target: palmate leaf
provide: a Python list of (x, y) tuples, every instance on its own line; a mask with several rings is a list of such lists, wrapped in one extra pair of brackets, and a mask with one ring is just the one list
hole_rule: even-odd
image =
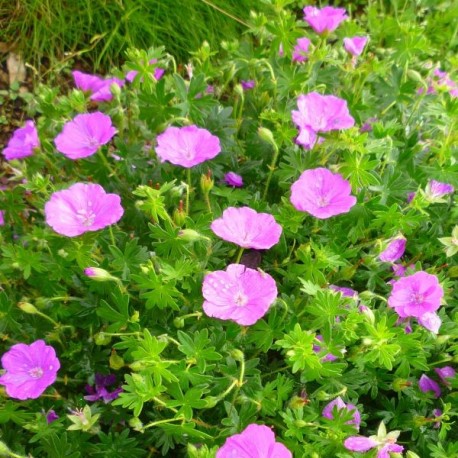
[(136, 238), (127, 242), (122, 252), (117, 246), (111, 245), (109, 247), (110, 251), (113, 256), (113, 258), (111, 262), (115, 270), (121, 272), (121, 279), (126, 280), (132, 271), (137, 271), (140, 264), (141, 264), (147, 261), (149, 256), (147, 248), (143, 246), (138, 246), (138, 239)]

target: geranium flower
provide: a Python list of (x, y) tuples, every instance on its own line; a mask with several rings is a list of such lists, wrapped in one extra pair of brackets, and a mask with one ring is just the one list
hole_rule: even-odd
[(204, 279), (202, 291), (205, 300), (203, 306), (204, 311), (208, 316), (226, 320), (231, 320), (243, 326), (250, 326), (263, 317), (270, 307), (275, 302), (278, 293), (275, 281), (269, 274), (252, 269), (240, 264), (231, 264), (223, 271), (217, 271), (207, 274)]
[(52, 346), (48, 346), (43, 340), (38, 340), (29, 345), (21, 343), (13, 345), (1, 358), (3, 368), (7, 371), (0, 378), (0, 385), (5, 385), (7, 395), (18, 400), (34, 399), (38, 398), (47, 388), (55, 382), (57, 372), (60, 367), (60, 363)]
[(6, 213), (2, 210), (0, 210), (0, 226), (1, 226), (5, 225), (4, 214)]
[(347, 424), (353, 424), (358, 430), (360, 426), (361, 417), (359, 412), (355, 405), (350, 403), (346, 404), (339, 396), (337, 398), (330, 402), (324, 407), (322, 412), (322, 416), (329, 419), (334, 419), (333, 411), (335, 406), (339, 410), (345, 409), (352, 413), (352, 420), (347, 421)]
[(417, 319), (418, 323), (425, 328), (430, 331), (436, 334), (438, 333), (442, 322), (441, 318), (435, 313), (431, 312), (427, 312), (418, 317)]
[(293, 62), (304, 62), (308, 59), (309, 47), (311, 43), (311, 42), (308, 38), (304, 37), (298, 39), (296, 44), (293, 50), (292, 59)]
[[(165, 73), (165, 69), (158, 67), (157, 66), (154, 70), (153, 76), (156, 81), (159, 81)], [(138, 71), (134, 70), (130, 70), (126, 75), (126, 80), (130, 82), (133, 82), (138, 73)], [(156, 64), (159, 61), (156, 59), (151, 59), (149, 62), (150, 65)]]
[(357, 298), (358, 296), (358, 292), (348, 287), (342, 287), (335, 285), (331, 284), (330, 286), (329, 284), (329, 289), (334, 290), (332, 291), (340, 292), (344, 297)]
[(46, 415), (46, 420), (48, 424), (50, 424), (60, 418), (54, 410), (50, 410)]
[(122, 216), (124, 211), (120, 203), (120, 197), (116, 194), (107, 194), (103, 188), (97, 184), (91, 184), (77, 183), (65, 190), (59, 191), (52, 194), (50, 199), (45, 205), (45, 210), (46, 222), (58, 233), (70, 237), (77, 236), (89, 231), (96, 231), (104, 228), (109, 225), (117, 223)]
[(117, 388), (110, 392), (106, 388), (116, 383), (116, 376), (113, 374), (105, 375), (96, 373), (95, 376), (95, 387), (90, 386), (92, 385), (87, 385), (85, 389), (89, 394), (83, 398), (94, 402), (101, 399), (104, 401), (105, 405), (106, 404), (117, 398), (123, 390), (122, 388)]
[(22, 159), (29, 156), (33, 155), (34, 150), (40, 147), (40, 143), (34, 121), (28, 120), (23, 127), (15, 130), (12, 137), (9, 141), (6, 148), (3, 150), (3, 154), (6, 160)]
[(175, 165), (178, 165), (186, 168), (190, 168), (203, 162), (214, 158), (220, 153), (221, 149), (219, 138), (211, 134), (208, 130), (192, 125), (183, 127), (169, 127), (161, 134), (157, 138), (157, 143), (156, 152), (162, 162), (167, 161)]
[(93, 112), (95, 113), (77, 115), (72, 121), (67, 122), (64, 126), (62, 131), (55, 139), (56, 149), (70, 159), (75, 160), (87, 157), (95, 154), (100, 147), (108, 143), (116, 133), (116, 129), (114, 128), (110, 117), (100, 112)]
[(349, 38), (347, 37), (343, 39), (344, 43), (345, 50), (353, 56), (357, 56), (361, 55), (368, 40), (368, 37), (360, 36), (354, 36), (356, 37)]
[(243, 187), (243, 178), (239, 175), (233, 172), (229, 172), (225, 174), (224, 179), (225, 184), (235, 187)]
[(300, 130), (299, 135), (296, 141), (308, 149), (312, 149), (317, 140), (317, 133), (322, 132), (328, 132), (334, 130), (347, 129), (353, 127), (355, 122), (348, 109), (347, 102), (343, 99), (330, 95), (322, 95), (316, 92), (312, 92), (305, 95), (303, 94), (299, 96), (297, 102), (298, 110), (292, 110), (292, 120)]
[(434, 370), (438, 375), (443, 383), (447, 385), (451, 385), (448, 379), (451, 379), (455, 377), (456, 373), (455, 369), (453, 367), (449, 366), (445, 366), (441, 368), (435, 368)]
[(239, 434), (234, 435), (228, 438), (220, 449), (216, 452), (216, 458), (292, 458), (292, 453), (282, 444), (275, 441), (275, 436), (272, 430), (268, 426), (254, 424), (250, 424), (246, 429)]
[(434, 180), (430, 180), (427, 184), (425, 191), (426, 196), (432, 201), (438, 200), (445, 196), (454, 192), (454, 186), (450, 184), (441, 182)]
[(124, 85), (124, 81), (115, 77), (105, 79), (96, 75), (89, 74), (78, 71), (73, 71), (72, 73), (76, 87), (84, 91), (91, 92), (90, 100), (98, 102), (103, 102), (112, 100), (113, 96), (110, 85), (115, 84), (121, 87)]
[(319, 219), (325, 219), (339, 214), (346, 213), (356, 204), (356, 198), (350, 194), (351, 190), (350, 183), (339, 174), (335, 174), (324, 168), (317, 168), (304, 171), (296, 182), (291, 186), (291, 201), (293, 205), (297, 210), (307, 212)]
[(236, 207), (228, 207), (223, 213), (221, 217), (213, 221), (211, 225), (212, 231), (218, 236), (224, 240), (234, 243), (244, 248), (263, 249), (268, 249), (277, 244), (282, 232), (282, 227), (277, 223), (272, 215), (265, 213), (259, 213), (248, 207), (234, 208)]
[(397, 237), (389, 242), (387, 246), (379, 255), (379, 259), (384, 262), (395, 262), (403, 256), (405, 249), (407, 240), (403, 237)]
[(256, 84), (255, 80), (241, 80), (240, 82), (243, 90), (245, 91), (250, 90), (254, 88)]
[(410, 316), (419, 318), (427, 312), (435, 312), (439, 307), (444, 293), (436, 276), (423, 271), (419, 271), (411, 275), (403, 277), (394, 282), (393, 287), (388, 302), (389, 307), (394, 308), (400, 317), (405, 318)]
[(419, 387), (421, 391), (425, 393), (431, 391), (433, 392), (436, 398), (440, 397), (441, 393), (441, 390), (438, 383), (426, 375), (424, 373), (420, 378), (418, 384)]
[(321, 34), (334, 31), (347, 17), (345, 9), (327, 6), (321, 9), (312, 6), (308, 6), (303, 9), (305, 15), (304, 20), (311, 26), (313, 30), (319, 34)]
[[(338, 359), (338, 357), (331, 353), (327, 353), (322, 357), (321, 358), (321, 362), (332, 362)], [(327, 351), (326, 347), (323, 345), (313, 344), (312, 349), (315, 353), (319, 353), (322, 351)], [(315, 337), (321, 344), (324, 340), (322, 335), (316, 335)], [(343, 349), (339, 349), (340, 353), (342, 354), (341, 356), (346, 353), (346, 348), (341, 348)]]

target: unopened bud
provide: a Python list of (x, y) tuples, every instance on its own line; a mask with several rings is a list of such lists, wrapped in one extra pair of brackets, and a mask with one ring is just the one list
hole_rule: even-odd
[(122, 357), (121, 358), (113, 348), (109, 360), (109, 364), (112, 369), (117, 370), (118, 370), (125, 366), (125, 363)]
[(19, 301), (18, 306), (23, 312), (30, 314), (35, 314), (38, 312), (37, 308), (33, 305), (27, 302), (20, 302)]
[(95, 281), (103, 282), (110, 281), (119, 281), (116, 277), (112, 276), (109, 272), (103, 269), (95, 267), (89, 267), (85, 269), (84, 270), (84, 274), (88, 277)]
[(173, 321), (174, 326), (179, 329), (184, 327), (185, 322), (183, 318), (181, 317), (176, 317)]
[(201, 175), (200, 184), (201, 189), (204, 194), (206, 195), (210, 192), (214, 185), (214, 181), (211, 177), (211, 173), (210, 171), (206, 174)]
[(94, 339), (95, 343), (95, 344), (100, 346), (109, 344), (111, 341), (111, 337), (102, 332), (96, 334)]
[(237, 361), (243, 361), (244, 359), (244, 355), (242, 351), (237, 349), (233, 349), (230, 354), (233, 359)]
[(259, 127), (258, 131), (258, 135), (259, 135), (261, 139), (270, 144), (276, 149), (278, 148), (273, 135), (272, 131), (268, 129), (263, 127)]
[(203, 235), (192, 229), (184, 229), (179, 231), (178, 236), (181, 239), (188, 242), (193, 242), (199, 240), (209, 240), (209, 238)]
[(137, 431), (141, 431), (143, 428), (143, 424), (141, 420), (137, 417), (131, 417), (133, 418), (129, 419), (129, 426), (133, 428), (133, 429)]

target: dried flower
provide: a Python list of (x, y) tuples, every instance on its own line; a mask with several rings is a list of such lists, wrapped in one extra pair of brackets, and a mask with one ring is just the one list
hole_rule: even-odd
[(241, 325), (248, 326), (253, 324), (265, 315), (271, 305), (275, 302), (278, 293), (275, 281), (269, 274), (252, 269), (240, 264), (231, 264), (223, 271), (217, 271), (207, 274), (204, 279), (202, 291), (205, 299), (203, 306), (204, 311), (208, 316), (226, 320), (231, 320)]
[(72, 121), (67, 122), (64, 126), (62, 131), (55, 139), (56, 149), (70, 159), (75, 160), (87, 157), (95, 154), (100, 147), (108, 143), (116, 133), (116, 129), (114, 128), (110, 117), (100, 112), (93, 112), (95, 113), (77, 115)]
[(250, 424), (246, 429), (239, 434), (234, 435), (228, 438), (220, 449), (216, 452), (216, 458), (292, 458), (291, 452), (282, 444), (275, 441), (275, 436), (272, 430), (268, 426), (254, 424)]
[(321, 34), (334, 31), (347, 17), (345, 9), (327, 6), (321, 9), (312, 6), (308, 6), (303, 9), (305, 15), (304, 20), (311, 26), (313, 30), (319, 34)]
[(420, 270), (412, 275), (403, 277), (394, 282), (392, 291), (388, 301), (389, 307), (394, 308), (398, 315), (403, 318), (410, 317), (420, 317), (427, 312), (435, 312), (439, 307), (444, 293), (436, 276)]
[(317, 168), (304, 171), (296, 182), (291, 186), (291, 201), (293, 205), (297, 210), (307, 212), (319, 219), (324, 219), (347, 212), (356, 204), (356, 198), (350, 194), (351, 190), (350, 183), (339, 174), (335, 174), (324, 168)]
[(228, 207), (223, 213), (221, 217), (213, 221), (211, 225), (212, 231), (218, 236), (224, 240), (234, 243), (244, 248), (263, 249), (268, 249), (277, 244), (282, 232), (282, 227), (277, 223), (272, 215), (265, 213), (259, 213), (248, 207), (234, 208), (236, 207)]
[(157, 138), (157, 143), (156, 152), (162, 162), (167, 161), (186, 168), (190, 168), (203, 162), (214, 158), (220, 153), (221, 149), (219, 138), (211, 134), (208, 130), (192, 125), (179, 128), (174, 126), (169, 127), (161, 134)]
[(32, 155), (35, 149), (40, 147), (40, 143), (34, 121), (28, 120), (23, 127), (15, 130), (12, 137), (9, 141), (6, 148), (3, 150), (3, 154), (6, 160), (22, 159)]
[(29, 345), (21, 343), (13, 345), (8, 352), (3, 355), (1, 359), (3, 367), (7, 372), (0, 377), (0, 385), (6, 386), (6, 392), (10, 397), (21, 400), (32, 399), (38, 398), (47, 388), (55, 382), (57, 372), (60, 367), (60, 363), (52, 346), (46, 345), (43, 340), (38, 340)]
[(52, 194), (50, 199), (45, 205), (45, 210), (46, 222), (58, 233), (70, 237), (77, 236), (89, 231), (96, 231), (104, 228), (109, 225), (117, 223), (122, 216), (124, 211), (120, 203), (120, 197), (116, 194), (107, 194), (103, 188), (97, 184), (90, 184), (76, 183), (67, 189), (56, 192)]

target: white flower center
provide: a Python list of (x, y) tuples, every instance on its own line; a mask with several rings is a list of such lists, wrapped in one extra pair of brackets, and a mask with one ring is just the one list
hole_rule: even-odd
[(415, 303), (416, 304), (420, 304), (424, 302), (424, 295), (419, 293), (413, 293), (411, 296), (411, 301)]
[(242, 292), (238, 292), (235, 296), (234, 299), (235, 306), (242, 307), (246, 305), (248, 301), (248, 297), (244, 294)]
[(89, 137), (88, 140), (88, 146), (95, 147), (99, 147), (100, 145), (100, 144), (99, 140), (94, 137)]
[(323, 196), (320, 196), (317, 201), (317, 205), (321, 208), (325, 207), (329, 205), (329, 199)]
[(42, 377), (43, 373), (43, 369), (40, 367), (36, 367), (29, 370), (28, 373), (31, 377), (35, 379), (39, 379)]
[(81, 209), (77, 211), (77, 217), (83, 226), (89, 227), (93, 225), (96, 215), (92, 210), (88, 209)]

